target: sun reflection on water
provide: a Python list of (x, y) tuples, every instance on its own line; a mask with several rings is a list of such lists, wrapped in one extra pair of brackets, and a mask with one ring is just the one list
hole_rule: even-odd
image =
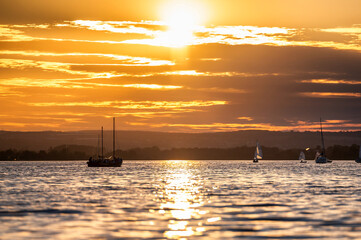
[[(168, 230), (164, 232), (164, 237), (171, 239), (175, 239), (193, 236), (194, 235), (201, 235), (206, 229), (202, 225), (201, 217), (208, 212), (204, 211), (200, 211), (200, 207), (204, 205), (204, 198), (201, 191), (203, 183), (192, 171), (192, 168), (187, 169), (191, 165), (191, 161), (185, 161), (173, 160), (166, 163), (169, 165), (168, 173), (164, 175), (164, 179), (162, 179), (162, 185), (157, 193), (157, 201), (160, 201), (159, 213), (164, 215), (169, 219), (168, 226)], [(192, 226), (189, 225), (192, 220)], [(200, 221), (196, 223), (195, 221)]]

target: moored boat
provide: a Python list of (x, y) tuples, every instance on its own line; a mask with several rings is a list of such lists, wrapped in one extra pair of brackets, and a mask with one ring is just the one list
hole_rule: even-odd
[(323, 132), (322, 127), (322, 120), (320, 117), (320, 123), (321, 137), (322, 145), (322, 149), (321, 153), (317, 152), (315, 158), (315, 162), (318, 163), (330, 163), (333, 161), (328, 159), (327, 160), (326, 154), (324, 140)]
[(357, 163), (361, 163), (361, 144), (359, 150), (359, 155), (357, 159), (354, 161)]
[(113, 118), (113, 152), (112, 157), (106, 158), (104, 158), (103, 149), (103, 126), (101, 129), (101, 156), (98, 155), (96, 159), (90, 157), (87, 163), (88, 167), (121, 167), (122, 163), (123, 163), (123, 159), (115, 156), (115, 118)]
[(94, 159), (90, 158), (88, 162), (87, 161), (88, 167), (121, 167), (123, 161), (122, 158), (117, 158), (113, 159), (111, 158), (107, 158), (101, 159), (103, 158)]

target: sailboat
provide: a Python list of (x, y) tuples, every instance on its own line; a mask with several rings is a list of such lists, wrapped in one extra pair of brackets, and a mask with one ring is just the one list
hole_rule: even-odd
[(301, 151), (299, 157), (300, 163), (307, 163), (307, 161), (305, 159), (305, 155), (303, 151)]
[(108, 158), (104, 158), (103, 147), (103, 126), (101, 129), (101, 156), (98, 155), (96, 159), (93, 159), (91, 156), (89, 159), (87, 163), (88, 167), (121, 167), (123, 160), (124, 159), (115, 157), (115, 118), (113, 118), (113, 152), (112, 157)]
[(263, 158), (263, 155), (261, 147), (259, 143), (257, 142), (256, 150), (255, 150), (253, 162), (256, 163)]
[(322, 128), (322, 120), (320, 117), (320, 123), (321, 137), (322, 145), (322, 149), (321, 153), (317, 152), (315, 158), (315, 162), (318, 163), (330, 163), (333, 161), (328, 159), (327, 160), (326, 155), (324, 142), (324, 138)]
[(354, 161), (357, 163), (361, 163), (361, 146), (360, 144), (359, 154), (358, 158)]

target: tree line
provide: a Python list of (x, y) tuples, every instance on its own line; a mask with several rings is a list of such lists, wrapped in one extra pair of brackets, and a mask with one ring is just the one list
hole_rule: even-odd
[[(161, 149), (157, 147), (136, 148), (125, 150), (117, 150), (115, 155), (127, 160), (167, 160), (171, 159), (188, 160), (243, 160), (252, 159), (256, 147), (242, 146), (233, 148), (183, 148)], [(63, 145), (54, 148), (50, 148), (47, 152), (43, 150), (39, 151), (19, 150), (11, 149), (0, 151), (0, 161), (23, 160), (87, 160), (90, 156), (94, 157), (97, 155), (95, 147), (74, 145)], [(275, 147), (262, 147), (264, 160), (290, 160), (297, 159), (301, 151), (305, 152), (306, 159), (313, 160), (316, 152), (321, 150), (320, 145), (316, 148), (307, 150), (303, 149), (282, 149)], [(331, 146), (326, 149), (326, 154), (329, 159), (336, 160), (353, 160), (358, 157), (359, 150), (359, 146), (354, 144), (350, 146), (345, 146), (337, 145)], [(105, 152), (105, 157), (111, 156), (112, 152)]]

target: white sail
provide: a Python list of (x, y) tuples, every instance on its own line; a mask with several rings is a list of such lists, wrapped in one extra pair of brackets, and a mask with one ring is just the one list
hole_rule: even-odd
[(263, 158), (263, 155), (261, 147), (259, 143), (257, 141), (257, 144), (255, 152), (254, 159), (258, 159), (259, 160)]
[(305, 155), (303, 151), (301, 151), (299, 156), (299, 160), (305, 160)]
[(315, 155), (315, 160), (321, 155), (318, 150)]

